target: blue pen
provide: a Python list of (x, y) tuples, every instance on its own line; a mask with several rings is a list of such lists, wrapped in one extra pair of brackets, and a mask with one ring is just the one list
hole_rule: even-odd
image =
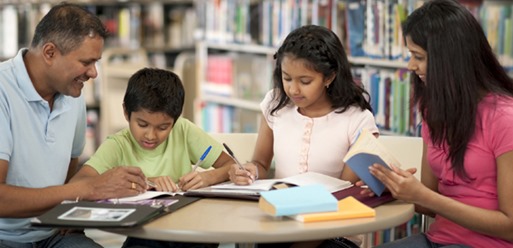
[(210, 151), (212, 147), (213, 146), (209, 146), (205, 151), (203, 154), (194, 166), (193, 169), (193, 171), (196, 171), (197, 167), (203, 162), (205, 158), (208, 154)]

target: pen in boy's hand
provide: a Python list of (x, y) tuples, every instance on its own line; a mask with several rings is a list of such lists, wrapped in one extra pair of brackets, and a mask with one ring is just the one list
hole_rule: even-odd
[(156, 184), (151, 181), (148, 179), (146, 179), (146, 183), (149, 187), (150, 185), (150, 188), (156, 188)]
[(193, 171), (196, 171), (197, 167), (202, 163), (210, 151), (212, 147), (213, 146), (209, 146), (202, 155), (195, 165), (194, 164)]
[[(239, 169), (246, 171), (249, 171), (245, 169), (239, 161), (234, 155), (234, 154), (230, 148), (224, 143), (223, 144), (223, 145), (231, 157), (234, 159), (236, 163), (239, 167)], [(254, 179), (252, 175), (251, 177), (253, 179)]]

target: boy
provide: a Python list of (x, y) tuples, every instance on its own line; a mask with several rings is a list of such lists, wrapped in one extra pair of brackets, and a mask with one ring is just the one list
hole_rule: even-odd
[[(206, 133), (187, 119), (180, 117), (183, 108), (185, 92), (181, 81), (177, 75), (172, 72), (160, 69), (144, 68), (132, 75), (128, 82), (123, 105), (125, 117), (129, 124), (129, 128), (122, 130), (106, 139), (78, 173), (73, 180), (83, 177), (98, 175), (119, 166), (139, 166), (148, 179), (156, 185), (155, 190), (176, 192), (180, 189), (184, 191), (204, 187), (226, 181), (228, 177), (229, 164), (234, 163), (230, 156), (223, 152), (223, 147)], [(213, 146), (200, 167), (205, 168), (213, 167), (216, 169), (200, 172), (193, 171), (191, 165), (197, 162), (208, 146)], [(132, 185), (135, 190), (143, 191), (147, 189), (146, 185)]]
[[(123, 106), (125, 117), (129, 124), (128, 128), (108, 137), (72, 180), (72, 181), (93, 176), (97, 176), (121, 166), (137, 166), (142, 170), (147, 179), (156, 185), (155, 189), (159, 191), (168, 191), (175, 192), (179, 190), (185, 191), (208, 186), (228, 180), (228, 170), (234, 162), (223, 150), (222, 146), (201, 129), (186, 119), (181, 117), (184, 101), (185, 92), (181, 81), (177, 75), (172, 72), (160, 69), (146, 68), (140, 70), (130, 77), (124, 98)], [(135, 245), (149, 245), (153, 247), (165, 242), (128, 238), (123, 247), (127, 247)], [(191, 164), (196, 164), (208, 146), (213, 146), (200, 167), (205, 168), (215, 167), (215, 169), (198, 172), (192, 169)], [(143, 193), (149, 186), (132, 183), (129, 187)]]

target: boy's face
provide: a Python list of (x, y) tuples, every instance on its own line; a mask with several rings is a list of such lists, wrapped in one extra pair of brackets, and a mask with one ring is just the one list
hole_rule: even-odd
[(125, 117), (129, 124), (130, 131), (133, 136), (141, 148), (148, 150), (152, 150), (159, 146), (163, 142), (167, 139), (171, 131), (174, 124), (174, 120), (168, 115), (162, 112), (150, 112), (144, 109), (132, 112), (129, 119), (128, 114), (125, 110)]

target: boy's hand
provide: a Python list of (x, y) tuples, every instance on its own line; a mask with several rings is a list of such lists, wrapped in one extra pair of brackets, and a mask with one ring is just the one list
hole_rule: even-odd
[(205, 187), (209, 185), (205, 180), (202, 175), (203, 174), (196, 171), (192, 171), (192, 172), (185, 175), (180, 178), (178, 182), (178, 186), (183, 190), (181, 191), (186, 191), (192, 189), (196, 189)]
[(175, 192), (181, 191), (177, 184), (174, 183), (170, 177), (166, 176), (159, 176), (161, 177), (157, 177), (147, 178), (151, 181), (156, 185), (155, 189), (156, 191)]

